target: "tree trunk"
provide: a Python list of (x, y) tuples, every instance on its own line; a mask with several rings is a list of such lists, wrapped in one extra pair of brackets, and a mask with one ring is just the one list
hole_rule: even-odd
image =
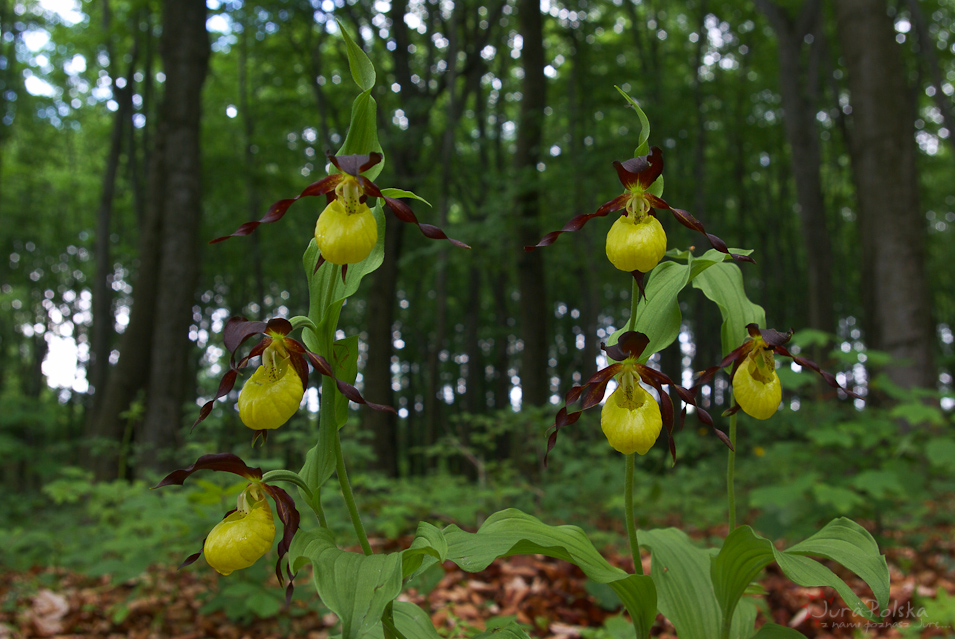
[[(780, 64), (779, 76), (786, 134), (792, 155), (792, 164), (796, 190), (797, 207), (807, 259), (808, 288), (805, 296), (808, 326), (821, 331), (834, 332), (836, 327), (833, 309), (832, 278), (833, 259), (830, 238), (826, 223), (825, 206), (820, 176), (821, 154), (818, 134), (815, 123), (816, 95), (802, 87), (804, 78), (811, 87), (814, 79), (809, 77), (801, 61), (801, 52), (806, 36), (818, 32), (821, 16), (819, 0), (808, 0), (803, 3), (798, 19), (794, 21), (780, 6), (769, 0), (759, 0), (758, 6), (767, 16), (776, 31)], [(820, 45), (809, 44), (818, 51)]]
[[(523, 246), (533, 246), (539, 239), (540, 181), (537, 169), (541, 153), (546, 84), (544, 72), (543, 28), (539, 2), (532, 0), (518, 0), (519, 31), (523, 37), (521, 56), (524, 74), (516, 153), (514, 162), (515, 172), (518, 181), (515, 211), (519, 226), (518, 239)], [(548, 401), (547, 348), (547, 320), (549, 308), (546, 293), (542, 251), (530, 251), (522, 251), (518, 259), (518, 280), (520, 295), (521, 332), (523, 348), (520, 374), (523, 406), (540, 406)]]
[(839, 37), (846, 66), (852, 111), (850, 151), (859, 209), (859, 225), (861, 237), (866, 340), (871, 347), (888, 352), (895, 360), (886, 371), (893, 382), (905, 388), (917, 386), (933, 388), (936, 384), (930, 299), (926, 281), (924, 244), (925, 220), (919, 199), (913, 112), (900, 52), (884, 0), (841, 0), (835, 3)]
[(163, 200), (161, 251), (157, 305), (160, 321), (156, 322), (151, 346), (152, 354), (145, 416), (139, 440), (144, 468), (161, 469), (163, 462), (159, 452), (175, 445), (182, 422), (187, 373), (187, 356), (192, 345), (188, 337), (199, 267), (198, 228), (201, 211), (201, 187), (200, 128), (202, 87), (207, 73), (210, 50), (206, 26), (206, 6), (204, 0), (166, 0), (161, 51), (166, 77), (160, 125), (166, 142), (163, 167), (166, 188)]

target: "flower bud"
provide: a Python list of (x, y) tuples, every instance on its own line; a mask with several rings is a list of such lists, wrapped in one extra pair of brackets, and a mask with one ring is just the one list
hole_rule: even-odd
[(744, 412), (757, 419), (764, 420), (772, 416), (777, 410), (780, 404), (782, 396), (781, 384), (775, 369), (772, 353), (766, 350), (758, 350), (749, 354), (736, 371), (732, 381), (733, 392), (736, 401)]
[(355, 213), (348, 212), (338, 198), (329, 204), (318, 218), (315, 229), (315, 238), (322, 255), (326, 261), (341, 265), (357, 263), (365, 259), (376, 245), (378, 237), (377, 222), (369, 207), (363, 203), (357, 203)]
[(242, 388), (238, 400), (240, 418), (245, 425), (254, 430), (266, 430), (275, 429), (283, 425), (297, 412), (304, 394), (304, 388), (301, 378), (287, 358), (269, 357), (264, 352), (263, 357), (264, 364), (258, 367)]
[(652, 215), (644, 215), (640, 220), (634, 220), (627, 214), (617, 219), (608, 233), (606, 243), (606, 255), (617, 269), (628, 272), (637, 271), (647, 273), (659, 263), (666, 251), (666, 235), (659, 221)]
[(604, 404), (601, 413), (601, 427), (611, 446), (620, 453), (627, 454), (637, 453), (641, 455), (646, 454), (655, 442), (662, 428), (662, 419), (659, 406), (650, 393), (635, 381), (632, 374), (626, 372), (622, 377), (619, 385)]
[(203, 553), (209, 565), (224, 576), (234, 571), (251, 566), (271, 548), (275, 534), (275, 526), (271, 508), (264, 498), (251, 505), (249, 512), (238, 510), (230, 514), (213, 528), (206, 539), (203, 548)]

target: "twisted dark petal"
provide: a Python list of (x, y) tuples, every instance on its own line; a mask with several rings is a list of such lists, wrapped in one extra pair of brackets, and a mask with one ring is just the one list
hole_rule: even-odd
[(201, 456), (195, 463), (184, 469), (175, 470), (169, 474), (153, 488), (157, 488), (169, 485), (182, 485), (190, 475), (201, 470), (211, 470), (232, 473), (250, 479), (262, 479), (262, 472), (260, 468), (247, 466), (243, 460), (232, 453), (215, 453)]
[(597, 383), (587, 385), (582, 400), (582, 410), (586, 410), (599, 404), (603, 399), (611, 377)]
[(317, 272), (317, 271), (321, 266), (326, 261), (323, 255), (319, 255), (315, 266), (313, 270), (313, 274)]
[(658, 379), (652, 376), (644, 376), (642, 369), (647, 369), (649, 367), (639, 366), (638, 370), (640, 373), (641, 379), (651, 385), (658, 394), (659, 398), (658, 404), (660, 408), (663, 423), (666, 428), (667, 434), (669, 441), (669, 447), (674, 465), (676, 462), (676, 450), (673, 435), (673, 427), (674, 417), (673, 406), (669, 394), (664, 392)]
[(651, 206), (656, 209), (669, 210), (682, 225), (690, 229), (698, 232), (706, 236), (709, 242), (714, 248), (723, 253), (728, 255), (738, 262), (746, 262), (755, 263), (755, 260), (748, 256), (730, 253), (724, 241), (716, 235), (707, 232), (701, 223), (691, 214), (684, 210), (671, 207), (661, 198), (646, 193), (645, 197)]
[(230, 361), (231, 370), (240, 370), (246, 366), (250, 360), (262, 354), (272, 341), (271, 338), (266, 337), (253, 347), (247, 355), (242, 358), (237, 362), (235, 362), (234, 353)]
[(472, 248), (463, 242), (449, 237), (438, 227), (430, 224), (419, 222), (410, 207), (399, 199), (388, 197), (381, 195), (379, 190), (377, 197), (381, 197), (392, 211), (401, 221), (416, 225), (423, 234), (430, 239), (442, 240), (446, 240), (456, 246), (466, 249)]
[(252, 321), (240, 316), (235, 316), (229, 319), (223, 330), (223, 336), (224, 344), (230, 353), (234, 353), (241, 345), (244, 341), (253, 335), (263, 333), (269, 325), (267, 323), (259, 321)]
[(733, 406), (725, 410), (721, 415), (724, 417), (729, 417), (737, 413), (742, 409), (738, 404), (734, 404)]
[(193, 429), (210, 414), (215, 403), (218, 399), (227, 396), (234, 387), (238, 373), (236, 369), (229, 369), (220, 381), (219, 387), (214, 397), (203, 405), (200, 410), (199, 416), (192, 426)]
[(339, 392), (348, 399), (353, 402), (365, 405), (374, 410), (379, 411), (396, 412), (393, 407), (366, 401), (355, 387), (339, 379), (334, 375), (331, 367), (325, 358), (308, 351), (298, 340), (287, 339), (286, 342), (290, 351), (303, 355), (319, 373), (328, 377), (335, 381)]
[[(283, 489), (273, 485), (263, 484), (263, 488), (273, 497), (276, 505), (276, 511), (284, 527), (283, 537), (278, 544), (278, 560), (276, 566), (276, 575), (280, 584), (285, 583), (281, 568), (282, 562), (289, 550), (292, 539), (299, 528), (300, 520), (300, 515), (295, 506), (294, 500)], [(290, 581), (289, 587), (291, 588), (291, 574), (289, 571)]]
[(287, 336), (293, 329), (291, 322), (284, 318), (274, 318), (268, 321), (266, 330), (271, 333), (274, 333), (283, 336)]
[(306, 187), (299, 195), (292, 198), (280, 200), (272, 205), (265, 216), (259, 220), (247, 222), (241, 225), (232, 234), (213, 239), (210, 244), (224, 241), (232, 237), (245, 236), (254, 232), (259, 225), (278, 221), (283, 217), (290, 206), (299, 199), (312, 196), (325, 195), (333, 191), (342, 178), (342, 174), (335, 174), (326, 177)]
[(615, 161), (613, 164), (622, 185), (629, 190), (635, 187), (645, 190), (663, 173), (663, 157), (662, 150), (655, 146), (651, 148), (651, 153), (645, 156), (641, 156), (621, 162)]
[(565, 426), (575, 423), (579, 418), (583, 411), (576, 411), (569, 414), (565, 407), (562, 407), (557, 414), (553, 428), (553, 432), (549, 435), (544, 460), (544, 465), (547, 466), (549, 453), (554, 447), (559, 429)]
[(303, 389), (308, 387), (308, 377), (309, 373), (307, 364), (305, 358), (299, 355), (290, 356), (290, 363), (299, 377), (302, 383)]
[(746, 354), (752, 349), (754, 343), (750, 340), (746, 340), (743, 344), (732, 351), (726, 356), (722, 360), (719, 365), (708, 368), (696, 375), (697, 379), (691, 391), (695, 397), (699, 388), (711, 380), (718, 371), (733, 363), (733, 367), (730, 374), (730, 380), (734, 376), (740, 364), (745, 358)]
[(629, 194), (625, 193), (604, 204), (593, 213), (579, 215), (573, 218), (563, 226), (561, 230), (548, 233), (535, 246), (525, 246), (524, 251), (532, 251), (537, 248), (548, 246), (554, 243), (559, 236), (564, 233), (578, 231), (590, 220), (596, 217), (603, 217), (612, 212), (620, 210), (624, 208)]
[(341, 274), (342, 284), (346, 286), (346, 276), (348, 268), (348, 264), (344, 264), (343, 266), (342, 264)]
[(811, 360), (798, 356), (792, 355), (784, 346), (775, 346), (772, 350), (781, 355), (792, 358), (799, 365), (810, 369), (819, 374), (826, 382), (830, 386), (844, 392), (850, 397), (854, 399), (863, 399), (859, 395), (845, 387), (841, 386), (832, 374), (824, 370), (817, 364)]
[(728, 436), (722, 431), (714, 427), (713, 430), (717, 437), (731, 450), (735, 452), (735, 450)]

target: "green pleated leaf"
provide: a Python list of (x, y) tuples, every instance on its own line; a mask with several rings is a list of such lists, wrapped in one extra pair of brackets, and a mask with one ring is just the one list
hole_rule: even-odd
[(416, 531), (415, 537), (410, 547), (402, 553), (402, 562), (403, 578), (408, 579), (413, 579), (422, 573), (435, 563), (442, 562), (446, 559), (448, 552), (448, 544), (443, 532), (431, 524), (424, 522), (420, 522)]
[[(337, 155), (368, 154), (375, 152), (382, 153), (382, 149), (378, 140), (376, 116), (377, 107), (376, 102), (369, 91), (364, 91), (355, 98), (352, 107), (350, 123), (346, 137)], [(362, 174), (371, 180), (375, 180), (385, 166), (385, 158)]]
[(755, 635), (751, 639), (806, 639), (803, 634), (791, 628), (772, 623), (768, 623), (763, 625)]
[[(671, 261), (662, 262), (648, 274), (645, 284), (645, 297), (639, 301), (635, 320), (634, 329), (647, 335), (650, 340), (640, 359), (644, 363), (655, 353), (667, 347), (678, 337), (682, 320), (678, 298), (681, 291), (695, 278), (714, 265), (732, 258), (712, 249), (699, 258), (695, 258), (688, 252), (672, 252), (667, 254), (686, 260), (686, 265)], [(611, 336), (607, 345), (615, 344), (620, 335), (628, 329), (626, 325)]]
[(340, 21), (336, 19), (341, 34), (346, 44), (346, 48), (349, 65), (352, 76), (356, 83), (362, 91), (368, 91), (375, 85), (376, 79), (376, 72), (374, 66), (368, 57), (364, 52), (353, 40)]
[(786, 551), (778, 551), (770, 541), (755, 534), (749, 526), (742, 526), (728, 536), (719, 554), (712, 562), (711, 576), (714, 590), (722, 613), (731, 614), (746, 587), (766, 565), (775, 561), (790, 580), (804, 587), (832, 587), (851, 610), (874, 621), (874, 614), (849, 587), (846, 583), (828, 568), (806, 555), (813, 555), (836, 561), (855, 573), (871, 587), (881, 608), (887, 604), (889, 593), (889, 575), (884, 556), (880, 554), (873, 538), (862, 527), (847, 519), (837, 519), (805, 541)]
[(720, 636), (721, 613), (710, 580), (710, 567), (711, 553), (694, 545), (683, 531), (674, 528), (639, 531), (639, 543), (650, 550), (652, 555), (651, 576), (656, 587), (659, 610), (674, 626), (680, 639), (714, 639)]
[(343, 639), (356, 639), (371, 632), (380, 624), (387, 607), (400, 594), (402, 582), (401, 553), (366, 555), (342, 551), (335, 545), (330, 532), (326, 528), (307, 531), (300, 531), (295, 535), (289, 554), (292, 571), (296, 572), (310, 562), (313, 568), (313, 581), (317, 592), (325, 605), (341, 619)]
[(754, 323), (761, 327), (766, 327), (765, 312), (763, 308), (750, 301), (746, 294), (740, 269), (734, 263), (722, 262), (698, 274), (693, 280), (693, 287), (701, 290), (705, 296), (719, 306), (723, 319), (721, 330), (721, 341), (724, 355), (741, 345), (748, 336), (745, 326), (750, 323)]
[(418, 606), (410, 602), (394, 601), (391, 606), (387, 607), (386, 611), (382, 618), (383, 635), (385, 639), (444, 639), (438, 634), (431, 621), (429, 615)]
[(476, 572), (484, 569), (497, 558), (520, 554), (541, 554), (575, 563), (592, 581), (608, 584), (620, 598), (634, 622), (639, 637), (647, 637), (656, 615), (656, 594), (653, 582), (648, 576), (629, 575), (624, 571), (609, 564), (594, 547), (583, 531), (575, 526), (550, 526), (533, 517), (515, 509), (508, 509), (494, 514), (486, 520), (477, 533), (468, 533), (453, 525), (443, 530), (448, 547), (446, 558), (468, 572)]

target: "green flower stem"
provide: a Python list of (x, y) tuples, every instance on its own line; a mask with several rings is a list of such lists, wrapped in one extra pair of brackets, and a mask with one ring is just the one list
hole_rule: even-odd
[(328, 528), (327, 522), (321, 501), (321, 490), (320, 488), (313, 493), (312, 498), (307, 502), (315, 514), (322, 528)]
[(635, 574), (644, 575), (640, 554), (634, 515), (633, 492), (635, 457), (636, 453), (632, 453), (626, 456), (625, 503), (625, 512), (626, 526), (628, 534), (630, 547), (634, 565)]
[(374, 554), (373, 553), (361, 520), (347, 474), (338, 431), (336, 429), (335, 444), (336, 464), (337, 472), (343, 495), (363, 552), (366, 556)]
[(732, 532), (737, 527), (735, 489), (735, 456), (737, 425), (737, 415), (735, 412), (730, 418), (729, 440), (732, 446), (728, 453), (727, 474), (726, 472), (728, 515), (729, 531)]

